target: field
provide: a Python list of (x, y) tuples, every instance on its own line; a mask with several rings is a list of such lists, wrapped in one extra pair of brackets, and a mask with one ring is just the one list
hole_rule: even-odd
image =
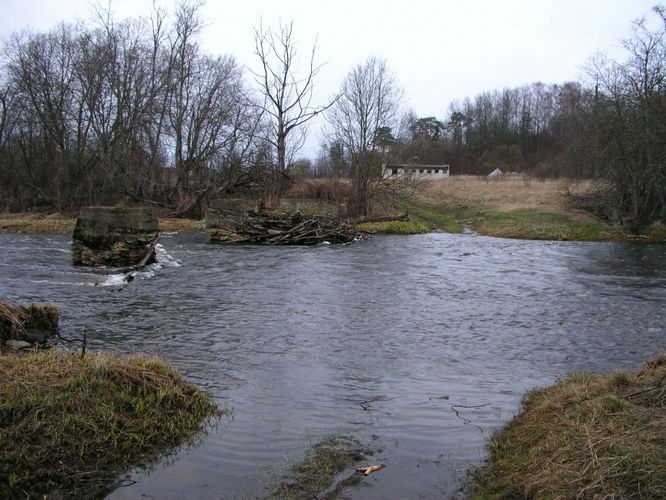
[(455, 176), (450, 179), (428, 183), (406, 207), (418, 217), (420, 211), (427, 211), (447, 215), (459, 225), (465, 225), (482, 234), (491, 236), (531, 239), (592, 241), (640, 239), (662, 241), (666, 239), (666, 231), (663, 225), (654, 225), (642, 234), (627, 234), (624, 227), (612, 225), (580, 207), (580, 200), (590, 198), (601, 186), (589, 181), (555, 180), (538, 180), (522, 176), (506, 176), (498, 180), (490, 180), (485, 177)]

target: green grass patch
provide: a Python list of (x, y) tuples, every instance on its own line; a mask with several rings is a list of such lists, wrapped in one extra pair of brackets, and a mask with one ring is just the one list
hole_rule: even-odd
[(220, 411), (207, 395), (184, 380), (172, 367), (157, 358), (140, 356), (120, 357), (102, 354), (82, 356), (53, 349), (24, 355), (8, 355), (0, 357), (0, 498), (20, 498), (59, 495), (67, 497), (99, 497), (109, 490), (120, 473), (130, 468), (150, 464), (162, 453), (190, 440)]
[(557, 214), (528, 209), (520, 209), (506, 212), (486, 211), (482, 210), (475, 213), (470, 219), (470, 223), (475, 230), (484, 235), (499, 237), (526, 239), (551, 240), (595, 241), (615, 241), (623, 239), (623, 235), (619, 230), (600, 221), (586, 220), (580, 220)]
[(550, 387), (532, 392), (523, 400), (524, 409), (506, 428), (494, 436), (489, 445), (489, 460), (487, 465), (472, 474), (470, 490), (474, 498), (666, 498), (666, 434), (663, 429), (666, 418), (666, 352), (646, 364), (644, 368), (634, 374), (590, 375), (575, 375)]
[(398, 203), (398, 208), (409, 213), (409, 217), (415, 221), (426, 227), (433, 227), (451, 233), (461, 233), (463, 229), (449, 209), (442, 205), (432, 205), (412, 200)]
[(413, 234), (418, 234), (427, 233), (430, 231), (428, 227), (418, 222), (409, 220), (411, 221), (394, 221), (372, 222), (360, 223), (355, 226), (358, 231), (369, 233), (404, 234), (404, 235)]
[(649, 241), (658, 242), (666, 242), (666, 224), (662, 223), (655, 223), (645, 228), (643, 232), (642, 231), (642, 236), (646, 237)]
[(349, 475), (337, 484), (333, 484), (336, 476), (373, 453), (371, 450), (363, 448), (357, 440), (344, 437), (331, 437), (317, 443), (304, 458), (291, 464), (289, 477), (272, 493), (275, 498), (325, 498), (336, 497), (336, 493), (342, 488), (358, 483), (362, 476), (351, 471)]

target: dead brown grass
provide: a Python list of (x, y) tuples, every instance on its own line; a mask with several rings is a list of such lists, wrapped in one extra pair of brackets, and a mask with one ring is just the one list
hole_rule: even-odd
[[(12, 214), (8, 213), (0, 213), (0, 231), (16, 233), (45, 234), (72, 234), (76, 223), (76, 215), (70, 215), (58, 213), (49, 214), (19, 213)], [(159, 224), (161, 231), (201, 231), (204, 227), (204, 222), (191, 219), (173, 218), (160, 218)]]
[(25, 306), (15, 305), (4, 300), (0, 299), (0, 346), (10, 339), (32, 341), (42, 341), (48, 336), (56, 334), (58, 331), (59, 314), (56, 306), (52, 304), (38, 305), (32, 304)]
[(204, 228), (204, 221), (199, 221), (191, 219), (173, 218), (159, 218), (159, 225), (160, 231), (202, 231)]
[(491, 440), (489, 447), (490, 456), (488, 464), (473, 477), (473, 494), (478, 498), (666, 498), (666, 352), (646, 364), (644, 368), (634, 374), (620, 373), (609, 375), (575, 375), (551, 387), (533, 392), (525, 398), (523, 412)]
[[(442, 204), (459, 209), (477, 208), (505, 212), (524, 209), (535, 209), (555, 213), (571, 213), (570, 202), (572, 196), (578, 196), (591, 193), (594, 189), (593, 181), (577, 181), (556, 179), (538, 180), (523, 176), (510, 175), (497, 180), (491, 180), (486, 177), (470, 176), (453, 176), (448, 179), (427, 184), (419, 197), (422, 201), (432, 204)], [(581, 215), (585, 217), (592, 217), (589, 215)]]
[(27, 213), (20, 213), (12, 214), (3, 212), (0, 216), (0, 231), (23, 233), (46, 233), (63, 234), (73, 232), (76, 220), (74, 216), (58, 213), (49, 214)]

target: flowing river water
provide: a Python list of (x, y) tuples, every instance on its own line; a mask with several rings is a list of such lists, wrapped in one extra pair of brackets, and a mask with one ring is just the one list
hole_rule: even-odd
[(378, 451), (367, 464), (382, 463), (385, 467), (345, 493), (349, 498), (446, 498), (462, 495), (466, 471), (482, 463), (488, 438), (519, 410), (522, 394), (574, 371), (601, 372), (637, 368), (645, 359), (666, 348), (666, 245), (521, 241), (437, 233), (406, 237), (376, 237), (345, 246), (289, 247), (213, 246), (202, 233), (163, 234), (158, 263), (125, 285), (109, 270), (72, 267), (68, 236), (0, 234), (0, 296), (15, 302), (54, 302), (59, 306), (63, 336), (78, 337), (86, 329), (91, 350), (159, 354), (233, 412), (218, 422), (196, 446), (181, 449), (148, 471), (131, 471), (124, 486), (111, 493), (110, 498), (255, 498), (269, 496), (293, 460), (300, 459), (313, 444), (328, 436), (351, 436)]

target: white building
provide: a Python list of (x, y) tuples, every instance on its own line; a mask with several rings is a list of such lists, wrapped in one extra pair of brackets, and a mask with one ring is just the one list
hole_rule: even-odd
[(400, 177), (409, 176), (424, 180), (432, 180), (448, 178), (450, 167), (449, 165), (425, 165), (403, 164), (382, 164), (382, 176), (386, 179), (393, 177)]

